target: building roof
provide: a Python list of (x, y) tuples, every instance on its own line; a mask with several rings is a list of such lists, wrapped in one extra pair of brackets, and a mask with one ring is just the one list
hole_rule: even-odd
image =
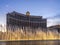
[[(13, 14), (14, 15), (15, 14), (23, 16), (26, 16), (26, 14), (19, 13), (15, 11), (12, 12), (7, 14)], [(42, 18), (42, 16), (35, 16), (31, 15), (28, 17), (38, 18)]]
[(48, 27), (49, 28), (60, 28), (60, 25), (56, 25)]

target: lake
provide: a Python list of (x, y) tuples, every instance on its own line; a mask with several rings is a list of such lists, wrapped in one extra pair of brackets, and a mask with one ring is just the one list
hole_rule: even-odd
[(60, 41), (0, 41), (0, 45), (60, 45)]

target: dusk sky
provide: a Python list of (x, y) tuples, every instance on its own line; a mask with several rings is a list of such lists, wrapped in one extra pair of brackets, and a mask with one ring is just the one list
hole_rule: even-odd
[(13, 12), (14, 11), (25, 14), (27, 10), (28, 11), (31, 13), (31, 15), (42, 16), (45, 18), (48, 18), (48, 26), (55, 24), (60, 24), (60, 19), (59, 21), (60, 17), (60, 0), (0, 0), (0, 24), (6, 24), (6, 14), (9, 12)]

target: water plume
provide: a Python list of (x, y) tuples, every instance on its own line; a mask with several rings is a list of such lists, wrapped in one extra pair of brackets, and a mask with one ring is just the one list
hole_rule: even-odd
[[(9, 29), (8, 31), (7, 29), (5, 30), (4, 28), (5, 32), (1, 31), (0, 32), (0, 39), (3, 40), (59, 40), (60, 38), (60, 32), (59, 34), (58, 30), (52, 30), (39, 28), (37, 29), (29, 29), (25, 28), (27, 29), (17, 28), (13, 31), (13, 29)], [(4, 30), (2, 29), (0, 29), (0, 30)]]

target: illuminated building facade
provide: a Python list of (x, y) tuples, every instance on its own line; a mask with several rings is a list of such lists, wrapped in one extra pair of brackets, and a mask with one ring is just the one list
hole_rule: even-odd
[(27, 27), (28, 28), (34, 29), (41, 28), (47, 28), (47, 19), (42, 18), (42, 16), (34, 16), (30, 15), (30, 12), (28, 11), (27, 10), (26, 14), (24, 14), (13, 11), (13, 12), (7, 14), (7, 28), (9, 28), (10, 27), (15, 29), (15, 27), (17, 27), (22, 28), (22, 29)]

